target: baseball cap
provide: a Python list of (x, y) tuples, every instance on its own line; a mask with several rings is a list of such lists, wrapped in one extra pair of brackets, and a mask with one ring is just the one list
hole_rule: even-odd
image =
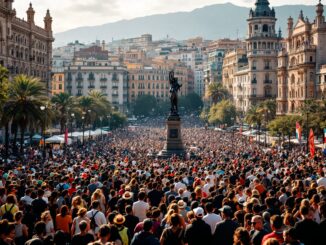
[(232, 213), (232, 208), (230, 206), (226, 205), (223, 206), (223, 207), (219, 209), (220, 212), (231, 215)]
[(203, 208), (199, 207), (198, 207), (193, 210), (196, 217), (203, 217), (204, 216), (204, 212)]

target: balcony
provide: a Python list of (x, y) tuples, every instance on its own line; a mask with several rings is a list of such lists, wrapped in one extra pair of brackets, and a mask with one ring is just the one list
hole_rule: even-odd
[(102, 82), (106, 82), (107, 80), (107, 78), (103, 77), (105, 78), (100, 78), (101, 83)]
[(120, 96), (118, 95), (120, 94), (112, 94), (112, 97), (116, 97), (115, 98)]
[(107, 85), (100, 85), (100, 89), (107, 89)]
[(266, 70), (270, 70), (272, 68), (269, 66), (265, 66), (264, 69)]
[(83, 89), (83, 84), (77, 84), (76, 88), (77, 86), (77, 89)]
[(84, 95), (81, 93), (77, 93), (76, 96), (79, 96), (77, 97)]
[(257, 84), (257, 79), (255, 78), (253, 79), (252, 79), (251, 83), (253, 84)]
[(265, 79), (264, 82), (264, 84), (272, 84), (272, 80)]
[(88, 88), (91, 89), (95, 89), (95, 85), (89, 85)]
[(83, 77), (77, 77), (76, 80), (78, 82), (82, 82), (83, 81)]
[(72, 85), (71, 84), (67, 84), (67, 89), (72, 89)]
[(120, 87), (117, 85), (112, 85), (112, 89), (118, 89)]

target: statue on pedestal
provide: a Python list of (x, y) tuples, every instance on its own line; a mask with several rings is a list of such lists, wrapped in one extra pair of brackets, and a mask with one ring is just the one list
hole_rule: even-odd
[(170, 91), (170, 96), (171, 108), (170, 115), (173, 116), (178, 116), (178, 92), (182, 86), (183, 85), (178, 83), (178, 79), (174, 77), (174, 71), (172, 71), (169, 73)]

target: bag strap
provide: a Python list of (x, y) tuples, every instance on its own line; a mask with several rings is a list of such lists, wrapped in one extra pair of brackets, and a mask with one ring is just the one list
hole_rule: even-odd
[(99, 211), (96, 211), (95, 214), (92, 215), (92, 218), (96, 218), (95, 217)]
[(13, 203), (9, 210), (7, 210), (7, 205), (5, 205), (5, 212), (8, 213), (6, 212), (11, 212), (12, 208), (13, 210), (14, 205)]

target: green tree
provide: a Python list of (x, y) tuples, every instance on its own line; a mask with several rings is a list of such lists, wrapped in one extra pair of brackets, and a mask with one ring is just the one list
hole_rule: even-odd
[(26, 76), (27, 75), (19, 75), (15, 77), (13, 82), (9, 84), (8, 94), (10, 96), (4, 105), (4, 109), (5, 117), (9, 119), (16, 127), (20, 129), (21, 136), (20, 137), (21, 153), (23, 152), (23, 148), (24, 138), (25, 132), (29, 125), (34, 124), (43, 120), (44, 113), (42, 113), (40, 107), (45, 105), (48, 100), (46, 94), (46, 90), (44, 84), (41, 83), (39, 79)]
[(58, 120), (60, 124), (60, 129), (61, 133), (63, 133), (65, 126), (68, 120), (69, 114), (71, 112), (74, 110), (74, 106), (75, 106), (74, 102), (74, 98), (70, 95), (66, 93), (61, 93), (53, 96), (51, 100), (51, 103), (55, 105), (56, 117)]
[(215, 104), (222, 100), (226, 100), (229, 96), (229, 94), (226, 88), (225, 89), (221, 83), (210, 83), (206, 92), (206, 96), (205, 94), (206, 99), (211, 99), (212, 103)]
[(115, 129), (120, 127), (124, 127), (122, 126), (126, 125), (127, 119), (127, 117), (123, 114), (118, 111), (113, 111), (111, 115), (110, 124), (110, 129)]
[(134, 103), (133, 108), (133, 112), (135, 116), (148, 116), (152, 114), (154, 108), (154, 114), (157, 107), (157, 101), (155, 97), (150, 95), (141, 95), (139, 96), (138, 96)]
[(271, 134), (271, 135), (276, 136), (282, 137), (283, 141), (285, 136), (288, 136), (290, 141), (291, 136), (295, 135), (296, 127), (296, 122), (302, 122), (302, 117), (297, 115), (287, 115), (285, 116), (277, 117), (277, 118), (273, 120), (268, 124), (268, 128)]
[(180, 99), (179, 108), (182, 107), (185, 109), (185, 112), (190, 113), (196, 113), (200, 112), (203, 106), (203, 102), (201, 98), (198, 94), (194, 93), (191, 93), (185, 96), (181, 96)]
[(230, 126), (231, 125), (235, 122), (236, 116), (236, 109), (233, 103), (229, 100), (222, 100), (222, 101), (214, 105), (210, 108), (208, 119), (209, 123), (215, 124), (219, 123), (220, 124), (226, 124)]
[(5, 140), (5, 158), (9, 157), (8, 156), (9, 144), (9, 120), (3, 110), (4, 105), (6, 102), (8, 98), (8, 89), (9, 85), (8, 80), (9, 76), (9, 72), (6, 67), (0, 66), (0, 126), (2, 126), (5, 128), (5, 132), (4, 136)]

